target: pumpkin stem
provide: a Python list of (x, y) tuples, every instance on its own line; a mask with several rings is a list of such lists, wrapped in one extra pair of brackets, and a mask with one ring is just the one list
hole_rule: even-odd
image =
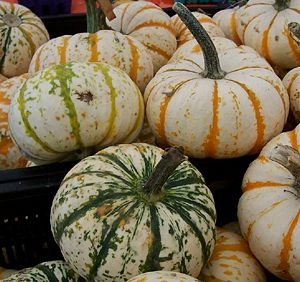
[(155, 201), (160, 194), (162, 188), (165, 183), (174, 171), (183, 161), (187, 160), (187, 157), (183, 154), (183, 150), (180, 148), (174, 147), (169, 148), (163, 156), (162, 154), (162, 158), (155, 167), (153, 173), (147, 181), (143, 186), (143, 192), (149, 196)]
[(296, 22), (290, 22), (288, 25), (288, 29), (290, 33), (291, 36), (297, 44), (298, 45), (300, 45), (300, 24)]
[(290, 4), (290, 0), (275, 0), (275, 2), (273, 6), (277, 11), (281, 11), (286, 9), (288, 8)]
[(201, 75), (206, 78), (215, 79), (221, 79), (225, 76), (225, 72), (221, 69), (217, 51), (211, 39), (208, 34), (203, 27), (189, 10), (189, 9), (179, 2), (174, 2), (173, 9), (178, 15), (182, 21), (193, 35), (201, 47), (203, 52), (204, 57), (205, 69)]
[(290, 173), (294, 176), (295, 182), (293, 186), (297, 189), (298, 193), (298, 197), (299, 197), (300, 191), (300, 153), (289, 145), (286, 145), (278, 144), (273, 150), (270, 155), (270, 159), (280, 164), (290, 171)]

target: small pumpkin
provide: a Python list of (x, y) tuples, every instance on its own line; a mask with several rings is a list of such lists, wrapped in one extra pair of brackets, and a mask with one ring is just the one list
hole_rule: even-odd
[(252, 252), (265, 268), (283, 280), (296, 281), (300, 281), (300, 270), (299, 266), (300, 256), (300, 221), (299, 188), (300, 138), (300, 126), (298, 125), (294, 130), (282, 133), (271, 140), (263, 149), (257, 159), (251, 163), (245, 174), (242, 185), (243, 193), (239, 201), (238, 208), (238, 217), (242, 233), (244, 237), (248, 242)]
[[(210, 17), (202, 13), (198, 12), (191, 12), (202, 25), (208, 34), (212, 37), (225, 37), (225, 35), (221, 29), (215, 21)], [(176, 31), (177, 44), (177, 48), (179, 47), (190, 40), (194, 40), (194, 37), (184, 23), (183, 23), (178, 15), (173, 15), (171, 19)]]
[(27, 78), (27, 74), (23, 74), (23, 75), (5, 80), (4, 82), (0, 83), (0, 169), (17, 168), (26, 166), (27, 160), (23, 156), (11, 138), (9, 129), (8, 124), (8, 117), (9, 107), (12, 99), (15, 94), (20, 86), (25, 82)]
[(178, 272), (166, 271), (157, 271), (153, 272), (149, 272), (141, 274), (128, 280), (127, 282), (142, 282), (140, 281), (147, 282), (196, 282), (200, 282), (200, 281), (193, 277)]
[(13, 139), (27, 157), (36, 164), (49, 163), (62, 160), (81, 158), (105, 146), (122, 142), (132, 142), (140, 132), (144, 118), (144, 105), (142, 95), (137, 87), (124, 71), (107, 64), (101, 63), (73, 63), (53, 66), (38, 73), (26, 81), (16, 94), (11, 103), (9, 114), (9, 126)]
[(277, 134), (281, 132), (286, 121), (289, 110), (289, 102), (288, 95), (281, 81), (276, 75), (270, 65), (251, 48), (243, 46), (227, 49), (217, 53), (210, 38), (200, 24), (182, 4), (175, 2), (174, 8), (187, 24), (202, 48), (204, 54), (197, 60), (183, 59), (162, 67), (147, 86), (144, 94), (145, 98), (147, 119), (152, 131), (159, 143), (183, 147), (186, 154), (193, 157), (200, 158), (210, 157), (217, 158), (232, 158), (250, 154), (258, 153), (267, 141)]
[(147, 49), (151, 54), (155, 72), (162, 66), (167, 63), (167, 62), (175, 51), (177, 46), (176, 37), (176, 33), (170, 17), (158, 6), (148, 1), (133, 1), (121, 4), (114, 8), (114, 12), (116, 16), (115, 20), (109, 21), (107, 19), (107, 24), (113, 29), (122, 33), (133, 37), (140, 41)]
[(288, 24), (291, 22), (300, 22), (300, 17), (299, 13), (300, 5), (300, 1), (280, 0), (265, 0), (259, 1), (255, 0), (251, 0), (237, 10), (237, 32), (243, 44), (252, 47), (268, 60), (270, 64), (286, 69), (293, 68), (300, 65), (300, 48), (293, 39), (288, 28)]
[(7, 282), (35, 281), (42, 282), (66, 281), (71, 282), (84, 282), (84, 280), (75, 273), (65, 262), (57, 260), (58, 261), (54, 261), (44, 262), (39, 264), (34, 267), (30, 268), (26, 268), (10, 275), (6, 278), (0, 281)]
[(40, 19), (27, 8), (21, 5), (0, 1), (0, 31), (1, 35), (0, 40), (0, 73), (7, 77), (17, 76), (22, 74), (28, 72), (29, 63), (37, 48), (49, 40), (49, 35), (44, 25)]
[(215, 247), (212, 255), (209, 261), (202, 270), (199, 278), (204, 282), (213, 282), (220, 281), (241, 282), (248, 281), (259, 282), (267, 282), (263, 269), (251, 252), (246, 241), (244, 240), (242, 236), (232, 231), (221, 228), (217, 228), (217, 238)]
[(196, 277), (209, 258), (213, 249), (215, 240), (215, 224), (216, 216), (214, 202), (212, 195), (199, 171), (189, 162), (178, 148), (170, 148), (167, 153), (155, 146), (143, 143), (135, 143), (107, 147), (93, 156), (87, 157), (70, 170), (63, 180), (59, 189), (53, 200), (50, 219), (52, 232), (55, 240), (59, 246), (64, 257), (71, 267), (83, 277), (90, 281), (125, 281), (141, 273), (161, 270), (181, 272)]

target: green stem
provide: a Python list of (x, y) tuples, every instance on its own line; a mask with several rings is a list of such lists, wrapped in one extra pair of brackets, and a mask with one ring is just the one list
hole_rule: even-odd
[(203, 27), (197, 20), (191, 12), (182, 4), (176, 1), (173, 6), (173, 10), (175, 11), (186, 26), (193, 35), (201, 47), (203, 52), (205, 68), (202, 74), (203, 77), (213, 79), (221, 79), (225, 76), (225, 72), (221, 69), (217, 51), (211, 39), (208, 34)]
[(273, 6), (277, 11), (281, 11), (286, 9), (288, 8), (290, 4), (290, 0), (275, 0), (275, 2)]
[(147, 181), (143, 186), (143, 192), (147, 195), (152, 199), (156, 199), (159, 198), (163, 186), (167, 180), (178, 166), (188, 158), (182, 153), (184, 152), (180, 149), (175, 147), (171, 147), (162, 157), (162, 158), (155, 167), (153, 173)]
[(87, 32), (90, 33), (94, 33), (98, 31), (99, 29), (99, 16), (97, 7), (96, 2), (96, 0), (85, 0), (86, 5), (86, 9), (87, 27)]

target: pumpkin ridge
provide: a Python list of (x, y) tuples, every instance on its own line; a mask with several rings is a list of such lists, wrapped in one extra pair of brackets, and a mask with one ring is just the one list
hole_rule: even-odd
[(7, 29), (7, 33), (6, 40), (5, 38), (3, 49), (2, 47), (3, 54), (0, 61), (0, 72), (2, 72), (3, 68), (4, 60), (5, 62), (6, 53), (9, 48), (9, 46), (11, 42), (10, 38), (12, 29), (12, 27), (8, 27)]
[(24, 25), (28, 25), (33, 26), (39, 30), (39, 32), (43, 34), (45, 38), (48, 38), (48, 35), (45, 30), (42, 29), (39, 25), (32, 22), (25, 20), (27, 19), (22, 19), (22, 24)]
[(233, 41), (237, 43), (237, 45), (241, 45), (242, 43), (238, 35), (237, 30), (237, 23), (236, 12), (235, 12), (231, 15), (230, 22), (230, 27), (232, 31), (232, 37)]
[(97, 40), (97, 33), (89, 33), (88, 36), (88, 40), (90, 48), (90, 51), (91, 53), (89, 61), (92, 62), (97, 62), (100, 52), (98, 51)]
[(244, 192), (256, 189), (267, 188), (279, 188), (283, 189), (283, 187), (287, 187), (290, 185), (286, 183), (273, 182), (271, 181), (256, 181), (254, 182), (248, 182), (244, 185), (243, 189), (243, 193)]
[(152, 21), (151, 20), (147, 22), (144, 22), (134, 27), (133, 30), (130, 31), (130, 33), (134, 32), (145, 27), (158, 27), (163, 28), (169, 31), (175, 35), (176, 33), (173, 27), (165, 23), (163, 23)]
[(39, 264), (40, 265), (38, 265), (34, 267), (44, 273), (49, 281), (54, 282), (60, 282), (56, 276), (47, 266)]
[(40, 47), (37, 51), (36, 55), (35, 64), (34, 69), (35, 67), (35, 71), (36, 73), (39, 69), (40, 63), (40, 57), (42, 52), (46, 45), (45, 43), (44, 45)]
[(166, 59), (168, 60), (170, 59), (172, 55), (167, 53), (167, 52), (156, 46), (152, 44), (147, 43), (146, 45), (144, 42), (141, 42), (145, 47), (156, 53), (160, 55)]
[(289, 7), (289, 9), (297, 13), (298, 14), (300, 14), (300, 9), (294, 8), (293, 7)]
[(133, 81), (137, 81), (137, 74), (138, 70), (137, 68), (139, 60), (139, 56), (140, 57), (138, 52), (136, 52), (136, 47), (134, 43), (131, 39), (130, 37), (126, 37), (128, 43), (130, 47), (130, 51), (132, 59), (130, 66), (129, 76)]
[[(261, 13), (256, 15), (250, 19), (249, 20), (247, 23), (248, 24), (245, 24), (242, 30), (242, 42), (245, 42), (245, 32), (246, 30), (253, 20), (254, 20), (258, 17), (266, 13), (264, 12)], [(268, 5), (270, 5), (269, 3)]]
[(25, 39), (29, 45), (30, 47), (30, 52), (31, 52), (30, 56), (32, 57), (36, 49), (36, 47), (30, 35), (20, 26), (18, 28), (22, 33)]
[(167, 108), (172, 96), (168, 96), (166, 94), (162, 102), (161, 103), (159, 113), (159, 122), (156, 124), (157, 130), (158, 135), (162, 142), (167, 143), (167, 138), (165, 130), (165, 126), (166, 114)]
[(0, 14), (0, 16), (3, 16), (6, 12), (6, 11), (1, 5), (0, 7), (0, 12), (3, 12), (3, 14)]

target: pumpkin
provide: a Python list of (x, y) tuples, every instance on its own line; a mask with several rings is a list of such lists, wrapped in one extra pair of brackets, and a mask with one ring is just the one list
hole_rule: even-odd
[(199, 278), (200, 279), (205, 282), (227, 281), (234, 282), (243, 281), (263, 282), (267, 282), (263, 269), (254, 257), (251, 252), (246, 241), (244, 240), (242, 236), (234, 232), (221, 228), (217, 228), (217, 238), (215, 247), (212, 255), (209, 261), (203, 269)]
[(1, 281), (6, 278), (7, 278), (13, 274), (14, 274), (19, 271), (17, 270), (12, 269), (8, 269), (1, 267), (0, 268), (0, 279)]
[(42, 21), (26, 7), (16, 4), (0, 1), (0, 35), (1, 33), (0, 42), (0, 73), (7, 77), (11, 77), (20, 75), (29, 71), (28, 70), (29, 64), (32, 57), (37, 48), (49, 40), (49, 35)]
[(147, 120), (152, 131), (159, 143), (178, 146), (182, 146), (187, 155), (198, 158), (210, 157), (217, 158), (232, 158), (259, 152), (265, 143), (282, 130), (288, 114), (289, 102), (287, 93), (281, 81), (275, 74), (269, 64), (252, 49), (244, 46), (228, 49), (217, 53), (213, 44), (205, 31), (198, 22), (184, 6), (176, 2), (174, 8), (184, 19), (197, 40), (202, 46), (204, 61), (202, 56), (197, 60), (184, 59), (167, 65), (161, 68), (147, 86), (144, 94), (146, 103)]
[(39, 264), (34, 267), (21, 270), (14, 274), (10, 275), (5, 279), (0, 281), (7, 282), (33, 281), (44, 282), (64, 281), (73, 282), (84, 282), (84, 280), (80, 277), (64, 262), (59, 260), (55, 261), (44, 262)]
[(113, 29), (122, 33), (133, 37), (140, 41), (147, 49), (150, 53), (152, 57), (155, 72), (162, 66), (167, 63), (167, 62), (175, 51), (177, 46), (176, 37), (176, 33), (170, 18), (161, 8), (151, 2), (143, 1), (133, 1), (121, 4), (114, 8), (114, 12), (116, 16), (115, 20), (109, 21), (107, 19), (107, 24)]
[(20, 86), (25, 82), (27, 78), (27, 74), (23, 74), (23, 75), (5, 80), (4, 82), (0, 83), (0, 169), (16, 168), (21, 167), (26, 167), (27, 161), (22, 155), (18, 148), (14, 143), (10, 136), (10, 132), (8, 126), (8, 116), (9, 108), (11, 100), (17, 91)]
[(255, 0), (251, 0), (237, 11), (237, 29), (239, 37), (244, 44), (252, 47), (262, 55), (272, 64), (285, 69), (300, 66), (300, 48), (293, 39), (288, 28), (288, 23), (293, 22), (300, 22), (300, 17), (299, 13), (300, 7), (300, 1), (280, 0), (265, 0), (259, 1)]
[(126, 73), (119, 69), (104, 63), (73, 63), (53, 66), (38, 73), (26, 81), (16, 94), (11, 103), (9, 114), (9, 126), (14, 140), (30, 160), (37, 164), (49, 163), (62, 160), (81, 158), (92, 153), (100, 148), (121, 142), (132, 142), (140, 132), (144, 117), (144, 105), (142, 96), (139, 90)]
[(198, 282), (200, 281), (195, 278), (178, 272), (166, 271), (156, 271), (152, 272), (149, 272), (141, 274), (128, 280), (127, 282), (142, 282), (140, 281), (147, 282), (194, 282)]
[(240, 7), (233, 7), (235, 8), (221, 10), (214, 14), (213, 19), (218, 25), (224, 33), (226, 37), (232, 40), (238, 45), (242, 44), (237, 32), (237, 9)]
[(238, 217), (242, 233), (244, 237), (248, 242), (251, 250), (256, 257), (262, 264), (267, 269), (275, 275), (284, 280), (295, 281), (300, 281), (300, 270), (299, 265), (300, 257), (300, 253), (299, 249), (300, 245), (300, 218), (298, 174), (299, 172), (299, 157), (300, 141), (299, 143), (300, 126), (298, 125), (294, 130), (282, 133), (271, 140), (263, 149), (257, 159), (251, 163), (245, 174), (242, 185), (243, 193), (239, 201), (238, 208)]
[(297, 124), (300, 123), (300, 95), (299, 97), (300, 91), (300, 67), (298, 67), (293, 69), (286, 74), (283, 79), (283, 83), (285, 86), (288, 92), (290, 100), (290, 108), (294, 118)]
[(216, 216), (214, 202), (212, 195), (199, 171), (189, 162), (179, 149), (171, 147), (165, 155), (163, 150), (155, 146), (144, 143), (134, 143), (108, 147), (95, 154), (84, 159), (69, 171), (63, 180), (59, 189), (53, 200), (50, 219), (53, 236), (66, 260), (74, 270), (89, 281), (124, 281), (141, 273), (161, 270), (181, 272), (197, 278), (202, 267), (208, 260), (214, 247), (215, 237), (215, 224)]
[[(191, 12), (202, 25), (207, 32), (211, 37), (225, 37), (225, 35), (221, 29), (215, 21), (210, 17), (202, 13), (198, 12)], [(177, 48), (179, 47), (190, 40), (194, 40), (194, 37), (186, 26), (181, 20), (178, 15), (175, 15), (171, 17), (171, 19), (177, 33), (176, 35), (177, 41)]]

